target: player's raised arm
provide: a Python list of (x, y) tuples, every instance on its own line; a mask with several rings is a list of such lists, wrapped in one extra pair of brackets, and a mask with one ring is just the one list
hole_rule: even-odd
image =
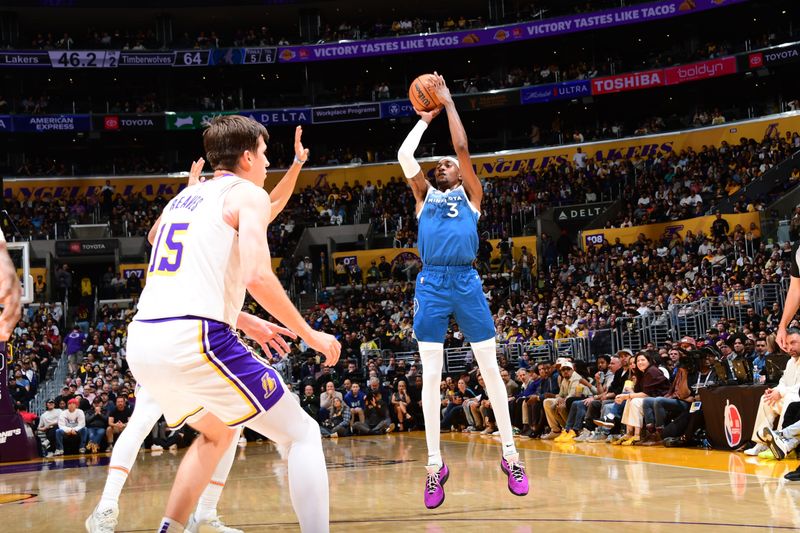
[(309, 149), (304, 147), (301, 140), (302, 132), (302, 126), (297, 126), (295, 131), (294, 148), (295, 152), (293, 162), (281, 180), (270, 193), (271, 203), (271, 212), (269, 222), (271, 222), (280, 214), (287, 204), (293, 193), (300, 172), (304, 163), (308, 160), (309, 154)]
[(270, 199), (266, 191), (258, 187), (241, 186), (232, 188), (225, 200), (226, 219), (239, 230), (239, 251), (243, 278), (247, 289), (256, 301), (289, 329), (297, 333), (312, 348), (326, 355), (326, 365), (333, 366), (338, 360), (341, 348), (339, 342), (332, 336), (312, 329), (293, 305), (272, 269), (266, 234), (270, 212)]
[(482, 186), (473, 168), (469, 152), (467, 136), (451, 95), (443, 77), (437, 73), (433, 73), (438, 78), (433, 88), (440, 102), (446, 111), (453, 145), (459, 162), (459, 167), (464, 188), (474, 207), (480, 211), (483, 194)]
[(432, 111), (424, 111), (414, 110), (421, 118), (408, 135), (398, 151), (398, 160), (409, 183), (415, 196), (416, 204), (416, 210), (418, 213), (425, 200), (430, 184), (424, 175), (419, 164), (415, 159), (414, 154), (420, 143), (423, 133), (434, 118), (441, 112), (441, 108), (437, 108)]

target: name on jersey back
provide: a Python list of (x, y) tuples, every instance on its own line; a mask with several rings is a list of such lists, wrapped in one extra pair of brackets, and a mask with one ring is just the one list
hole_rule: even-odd
[(170, 202), (169, 206), (169, 210), (180, 209), (187, 209), (193, 212), (197, 206), (201, 204), (204, 199), (201, 195), (190, 195), (188, 196), (180, 197)]

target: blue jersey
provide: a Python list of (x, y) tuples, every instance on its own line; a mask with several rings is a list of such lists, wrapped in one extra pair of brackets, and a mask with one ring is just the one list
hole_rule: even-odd
[(471, 265), (476, 256), (478, 245), (477, 225), (480, 214), (469, 201), (463, 186), (459, 186), (449, 192), (441, 192), (432, 187), (428, 190), (423, 207), (418, 217), (418, 245), (423, 265), (458, 266)]

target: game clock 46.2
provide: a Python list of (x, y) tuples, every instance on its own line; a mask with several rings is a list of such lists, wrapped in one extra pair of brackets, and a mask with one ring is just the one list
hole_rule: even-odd
[(49, 54), (52, 68), (117, 68), (119, 61), (120, 51), (51, 51)]

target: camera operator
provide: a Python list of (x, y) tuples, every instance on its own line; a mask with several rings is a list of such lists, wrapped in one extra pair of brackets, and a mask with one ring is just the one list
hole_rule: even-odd
[(370, 392), (366, 395), (365, 406), (365, 422), (353, 422), (353, 431), (359, 435), (377, 435), (391, 432), (395, 429), (395, 424), (391, 422), (389, 411), (387, 407), (381, 399), (380, 394)]

